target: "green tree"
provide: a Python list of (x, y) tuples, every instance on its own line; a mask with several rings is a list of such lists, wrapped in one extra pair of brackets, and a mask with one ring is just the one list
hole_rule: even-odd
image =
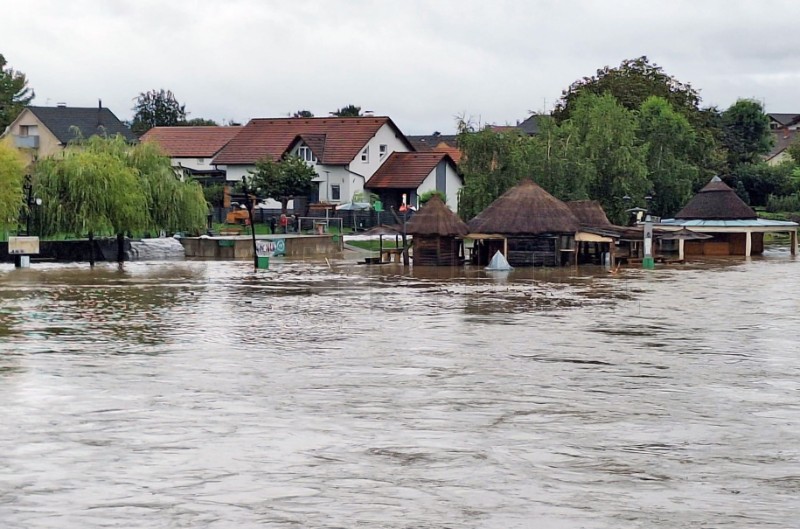
[(16, 224), (19, 218), (19, 214), (23, 205), (23, 182), (25, 166), (19, 152), (11, 143), (10, 137), (0, 141), (0, 227), (7, 229)]
[(292, 116), (292, 117), (297, 118), (312, 118), (315, 116), (314, 115), (311, 111), (307, 110), (297, 110)]
[(176, 126), (185, 124), (186, 120), (185, 106), (179, 103), (172, 92), (168, 90), (161, 89), (140, 93), (133, 108), (134, 115), (130, 130), (139, 137), (151, 128), (158, 126)]
[(797, 135), (794, 141), (787, 148), (787, 150), (792, 159), (794, 163), (800, 166), (800, 135)]
[(727, 149), (729, 166), (734, 169), (738, 164), (758, 162), (763, 155), (768, 153), (773, 143), (773, 139), (770, 129), (769, 117), (765, 114), (762, 105), (758, 101), (747, 99), (739, 99), (722, 114), (723, 140)]
[(220, 126), (217, 122), (211, 119), (201, 118), (193, 118), (188, 120), (183, 123), (179, 123), (179, 125), (192, 126)]
[(760, 161), (761, 163), (743, 164), (738, 165), (726, 180), (729, 185), (746, 193), (748, 204), (755, 207), (767, 206), (770, 195), (781, 196), (790, 195), (800, 190), (797, 179), (793, 174), (795, 167), (794, 163), (788, 162), (772, 166)]
[(526, 163), (530, 140), (516, 131), (496, 132), (487, 127), (477, 131), (471, 125), (462, 119), (459, 124), (458, 145), (463, 154), (459, 166), (464, 178), (464, 185), (459, 193), (459, 215), (467, 220), (475, 216), (507, 190), (515, 185), (524, 177), (528, 177)]
[(205, 225), (207, 205), (198, 183), (180, 181), (171, 168), (169, 158), (160, 153), (156, 144), (144, 143), (131, 146), (120, 136), (109, 138), (94, 136), (79, 144), (69, 145), (60, 155), (39, 160), (35, 166), (34, 185), (37, 193), (43, 200), (41, 211), (42, 230), (45, 235), (64, 233), (80, 236), (88, 233), (90, 237), (150, 229), (173, 231), (197, 231)]
[(624, 196), (630, 196), (640, 201), (650, 190), (645, 161), (645, 149), (640, 145), (637, 137), (638, 125), (636, 114), (619, 104), (615, 98), (609, 94), (598, 96), (592, 93), (585, 93), (577, 99), (570, 120), (575, 128), (585, 161), (593, 167), (593, 175), (587, 186), (587, 196), (600, 201), (610, 218), (619, 222), (624, 222), (626, 216), (624, 211), (625, 207)]
[(181, 180), (176, 175), (169, 158), (162, 153), (157, 144), (150, 142), (144, 142), (129, 148), (125, 159), (138, 173), (147, 203), (148, 227), (170, 233), (179, 232), (196, 232), (204, 226), (208, 212), (208, 207), (201, 184), (192, 180)]
[(331, 113), (333, 116), (342, 117), (358, 117), (362, 116), (361, 107), (349, 104)]
[(696, 137), (694, 129), (686, 118), (674, 110), (666, 100), (652, 95), (643, 104), (639, 113), (639, 136), (645, 148), (645, 157), (648, 173), (654, 195), (650, 205), (651, 210), (655, 215), (666, 216), (676, 213), (692, 196), (694, 182), (698, 179), (698, 168), (691, 162), (691, 155), (695, 147)]
[(608, 66), (598, 70), (595, 76), (579, 79), (562, 92), (562, 96), (555, 106), (553, 117), (560, 123), (570, 118), (581, 95), (589, 93), (597, 95), (610, 94), (625, 108), (632, 111), (637, 111), (649, 96), (659, 96), (666, 100), (679, 112), (685, 115), (695, 114), (699, 112), (700, 95), (690, 84), (681, 82), (664, 71), (662, 67), (650, 62), (646, 55), (633, 59), (626, 59), (617, 67), (612, 68)]
[(254, 171), (250, 171), (252, 178), (252, 187), (260, 197), (271, 198), (280, 202), (282, 213), (286, 214), (288, 201), (296, 197), (307, 196), (314, 188), (313, 180), (317, 175), (313, 168), (300, 158), (295, 156), (288, 156), (277, 162), (267, 158), (258, 161)]
[(420, 205), (423, 205), (433, 198), (434, 196), (438, 196), (446, 205), (447, 203), (447, 197), (445, 193), (441, 191), (437, 190), (429, 190), (419, 195), (419, 201)]
[(29, 88), (27, 78), (24, 73), (6, 67), (7, 61), (1, 53), (0, 55), (0, 134), (4, 130), (33, 99), (35, 95), (33, 90)]

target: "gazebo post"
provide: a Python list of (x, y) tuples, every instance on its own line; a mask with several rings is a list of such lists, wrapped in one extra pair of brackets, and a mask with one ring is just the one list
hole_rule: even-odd
[(683, 239), (679, 239), (678, 241), (679, 259), (680, 261), (684, 261), (685, 244), (685, 240)]
[(745, 234), (746, 235), (745, 248), (745, 255), (746, 257), (750, 257), (752, 252), (752, 232), (748, 229)]
[(790, 252), (793, 256), (797, 254), (797, 231), (798, 230), (794, 229), (790, 232)]

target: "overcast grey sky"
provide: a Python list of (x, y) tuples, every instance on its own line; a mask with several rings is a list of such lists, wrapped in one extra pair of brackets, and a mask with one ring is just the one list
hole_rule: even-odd
[(800, 31), (800, 0), (597, 0), (593, 1), (517, 0), (348, 0), (31, 0), (4, 2), (0, 50), (11, 66), (27, 74), (38, 105), (94, 106), (99, 98), (122, 119), (129, 119), (136, 95), (157, 88), (171, 89), (193, 117), (245, 121), (254, 117), (278, 117), (306, 108), (321, 117), (349, 102), (393, 119), (406, 134), (453, 133), (456, 116), (464, 114), (484, 123), (510, 124), (534, 111), (550, 110), (564, 87), (606, 65), (616, 66), (624, 59), (646, 55), (679, 79), (699, 89), (705, 105), (727, 106), (740, 97), (759, 98), (770, 112), (800, 112)]

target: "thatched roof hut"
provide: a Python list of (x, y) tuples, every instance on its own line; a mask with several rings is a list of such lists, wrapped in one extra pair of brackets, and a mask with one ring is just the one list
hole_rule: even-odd
[(415, 265), (452, 266), (461, 263), (463, 251), (463, 241), (457, 239), (468, 234), (468, 226), (450, 210), (440, 197), (434, 196), (418, 211), (406, 225), (406, 232), (414, 236), (413, 249)]
[(434, 196), (417, 212), (416, 212), (406, 226), (406, 232), (411, 235), (457, 237), (464, 237), (468, 232), (468, 226), (458, 216), (449, 209), (439, 196)]
[(607, 228), (612, 226), (603, 209), (599, 202), (595, 200), (578, 200), (566, 202), (566, 204), (579, 221), (581, 227)]
[(553, 196), (529, 179), (526, 179), (500, 196), (478, 215), (467, 223), (471, 233), (491, 233), (507, 235), (575, 234), (580, 226), (579, 221), (566, 204)]
[(710, 182), (693, 197), (679, 213), (675, 215), (675, 219), (722, 220), (749, 220), (757, 218), (757, 214), (729, 187), (716, 175)]

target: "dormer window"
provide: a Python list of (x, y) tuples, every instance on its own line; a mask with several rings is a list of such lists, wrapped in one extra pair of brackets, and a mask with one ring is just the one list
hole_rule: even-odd
[(361, 160), (364, 164), (369, 162), (369, 146), (368, 146), (362, 151), (361, 156)]
[(308, 163), (316, 163), (317, 160), (310, 148), (304, 145), (298, 148), (297, 155), (303, 160)]
[(379, 158), (382, 159), (385, 157), (388, 151), (388, 146), (385, 144), (380, 144), (379, 149)]

